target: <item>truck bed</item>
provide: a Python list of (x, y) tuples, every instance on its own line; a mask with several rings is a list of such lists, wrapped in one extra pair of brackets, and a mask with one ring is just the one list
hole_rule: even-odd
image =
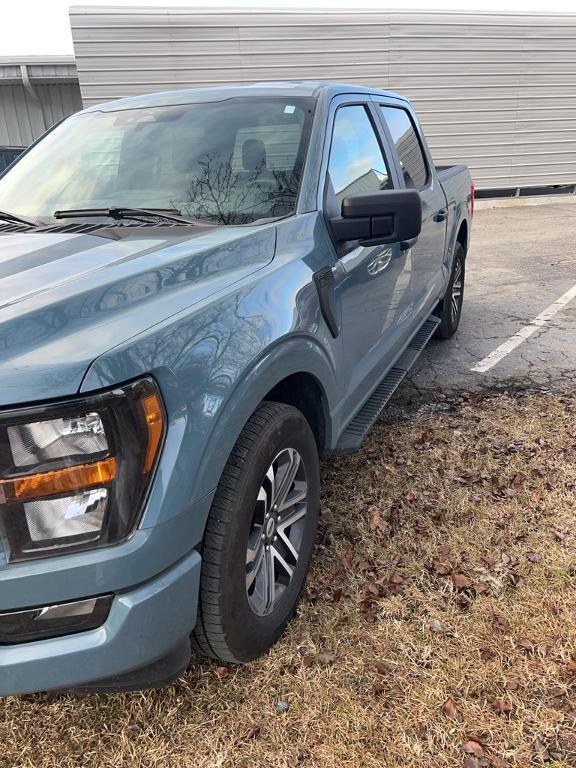
[(454, 207), (469, 199), (471, 192), (471, 177), (467, 166), (463, 164), (449, 166), (436, 166), (436, 171), (438, 179), (444, 191), (449, 209)]

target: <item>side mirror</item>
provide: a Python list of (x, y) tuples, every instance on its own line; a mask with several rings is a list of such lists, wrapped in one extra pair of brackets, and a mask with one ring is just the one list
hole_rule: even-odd
[(334, 235), (338, 241), (357, 241), (364, 246), (400, 242), (404, 248), (410, 247), (421, 232), (422, 218), (422, 205), (419, 192), (413, 189), (385, 190), (348, 196), (341, 201), (341, 216), (332, 218), (330, 222)]

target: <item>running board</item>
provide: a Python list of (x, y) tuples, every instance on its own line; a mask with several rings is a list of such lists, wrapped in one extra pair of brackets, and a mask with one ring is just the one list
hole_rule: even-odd
[(386, 405), (397, 388), (411, 369), (437, 328), (440, 323), (440, 319), (432, 314), (421, 327), (412, 339), (404, 352), (394, 366), (381, 381), (365, 403), (350, 422), (342, 434), (334, 452), (340, 454), (350, 453), (359, 449), (369, 430), (378, 419)]

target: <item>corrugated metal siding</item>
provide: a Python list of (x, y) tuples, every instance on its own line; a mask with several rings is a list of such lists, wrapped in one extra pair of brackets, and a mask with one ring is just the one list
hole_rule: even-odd
[(27, 146), (40, 136), (58, 120), (82, 108), (79, 88), (77, 83), (66, 83), (62, 84), (34, 84), (34, 88), (39, 100), (34, 99), (22, 85), (0, 85), (0, 146)]
[(77, 75), (75, 63), (65, 63), (62, 57), (56, 57), (60, 60), (55, 63), (46, 62), (44, 63), (36, 61), (39, 57), (28, 58), (11, 57), (0, 59), (0, 80), (11, 80), (18, 83), (22, 80), (21, 64), (25, 65), (30, 79), (36, 81), (40, 80), (47, 81), (64, 81), (77, 83)]
[(86, 106), (114, 98), (174, 88), (280, 79), (321, 79), (365, 84), (399, 91), (410, 98), (416, 107), (437, 164), (468, 163), (479, 189), (576, 183), (576, 14), (555, 15), (446, 13), (322, 12), (198, 11), (190, 9), (74, 8), (70, 15), (82, 96)]

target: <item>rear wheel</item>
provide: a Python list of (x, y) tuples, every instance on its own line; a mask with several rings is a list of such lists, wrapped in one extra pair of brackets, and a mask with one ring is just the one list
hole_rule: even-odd
[(436, 337), (443, 339), (448, 339), (454, 335), (459, 325), (464, 297), (465, 265), (465, 252), (461, 243), (457, 242), (455, 247), (453, 260), (452, 271), (448, 287), (444, 299), (440, 302), (439, 309), (439, 314), (441, 322), (436, 331)]
[(240, 663), (252, 660), (268, 650), (279, 637), (295, 610), (305, 579), (312, 553), (319, 512), (319, 460), (314, 436), (306, 419), (297, 408), (267, 401), (261, 405), (244, 428), (228, 460), (217, 490), (208, 519), (202, 553), (203, 560), (197, 625), (192, 637), (195, 647), (204, 654), (223, 661)]

